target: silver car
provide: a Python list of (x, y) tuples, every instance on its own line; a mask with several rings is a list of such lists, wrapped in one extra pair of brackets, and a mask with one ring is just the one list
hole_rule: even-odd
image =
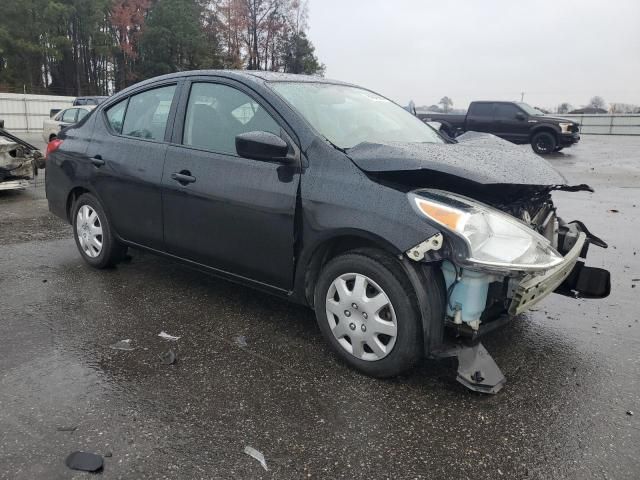
[(59, 112), (52, 118), (44, 120), (43, 125), (43, 138), (45, 142), (49, 142), (51, 139), (56, 137), (62, 128), (76, 123), (83, 119), (91, 110), (95, 108), (95, 105), (83, 105), (65, 109)]

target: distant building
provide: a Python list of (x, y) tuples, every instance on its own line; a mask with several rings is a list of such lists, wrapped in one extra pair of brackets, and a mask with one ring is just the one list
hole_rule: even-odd
[(600, 108), (594, 107), (588, 106), (590, 107), (586, 107), (570, 111), (569, 114), (604, 114), (608, 113), (607, 110)]

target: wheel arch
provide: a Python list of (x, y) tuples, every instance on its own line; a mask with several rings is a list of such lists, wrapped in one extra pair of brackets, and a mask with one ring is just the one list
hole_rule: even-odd
[(295, 297), (299, 301), (313, 307), (313, 298), (315, 286), (322, 267), (330, 260), (341, 254), (351, 250), (367, 248), (378, 249), (396, 257), (402, 253), (388, 241), (381, 237), (368, 231), (353, 229), (346, 229), (329, 232), (313, 244), (305, 249), (300, 256), (296, 266), (295, 291)]
[(85, 187), (81, 186), (76, 186), (70, 190), (67, 196), (65, 205), (65, 209), (67, 220), (71, 225), (73, 223), (72, 214), (72, 209), (75, 202), (81, 195), (85, 193), (89, 193), (95, 196), (95, 193)]
[(543, 124), (534, 127), (531, 131), (529, 137), (529, 141), (531, 142), (536, 134), (544, 132), (552, 134), (558, 142), (560, 132), (558, 128), (554, 128), (554, 126), (550, 124)]

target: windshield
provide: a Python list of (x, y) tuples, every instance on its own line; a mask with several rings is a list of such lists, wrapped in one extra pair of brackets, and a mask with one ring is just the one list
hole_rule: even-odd
[(518, 106), (528, 114), (534, 116), (543, 115), (545, 114), (541, 111), (525, 103), (521, 102), (516, 102)]
[(376, 94), (360, 88), (333, 84), (304, 82), (272, 82), (271, 86), (308, 121), (315, 130), (339, 148), (348, 149), (363, 142), (380, 143), (396, 142), (431, 143), (444, 143), (443, 139), (430, 127), (398, 105)]

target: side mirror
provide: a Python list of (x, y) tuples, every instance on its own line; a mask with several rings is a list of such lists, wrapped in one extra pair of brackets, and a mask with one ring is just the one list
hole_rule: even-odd
[(280, 137), (272, 133), (261, 131), (253, 131), (236, 135), (235, 140), (236, 150), (238, 155), (244, 158), (265, 161), (277, 161), (289, 163), (287, 155), (289, 150), (289, 145)]
[(526, 117), (523, 112), (517, 112), (515, 118), (518, 120), (523, 121), (527, 118)]

